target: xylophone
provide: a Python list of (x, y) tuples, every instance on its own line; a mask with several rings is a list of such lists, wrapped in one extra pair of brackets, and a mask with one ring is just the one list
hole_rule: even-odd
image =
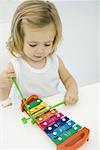
[(76, 123), (72, 120), (60, 112), (59, 113), (57, 109), (54, 108), (62, 104), (64, 104), (64, 102), (61, 102), (53, 106), (50, 106), (36, 95), (33, 95), (26, 99), (23, 96), (20, 90), (16, 81), (17, 80), (13, 80), (22, 98), (21, 108), (22, 112), (26, 112), (29, 116), (28, 118), (22, 118), (22, 121), (25, 125), (30, 118), (32, 120), (32, 124), (36, 123), (48, 136), (57, 146), (57, 150), (75, 150), (77, 149), (87, 141), (88, 141), (89, 135), (89, 129), (85, 127), (83, 127)]

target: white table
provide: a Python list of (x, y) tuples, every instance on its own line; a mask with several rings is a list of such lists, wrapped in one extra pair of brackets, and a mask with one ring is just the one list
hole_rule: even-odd
[[(20, 109), (14, 106), (9, 106), (9, 107), (2, 109), (0, 109), (0, 150), (56, 150), (56, 146), (55, 145), (49, 138), (36, 124), (32, 125), (30, 122), (25, 125), (22, 124), (21, 119), (21, 118), (26, 115), (20, 111)], [(79, 88), (79, 101), (76, 105), (70, 106), (65, 106), (63, 105), (57, 108), (58, 110), (66, 115), (71, 119), (82, 126), (82, 127), (87, 126), (90, 130), (90, 135), (89, 142), (86, 142), (81, 148), (81, 150), (99, 150), (99, 101), (99, 91), (100, 83), (90, 85)], [(44, 100), (49, 104), (53, 105), (63, 100), (64, 94), (65, 93), (60, 93), (60, 94), (50, 97)]]

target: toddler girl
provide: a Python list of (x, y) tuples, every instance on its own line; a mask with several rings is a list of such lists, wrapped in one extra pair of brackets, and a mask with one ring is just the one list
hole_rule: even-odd
[(49, 2), (50, 1), (32, 0), (28, 0), (26, 1), (25, 1), (20, 4), (15, 12), (12, 22), (11, 30), (11, 34), (9, 39), (7, 42), (7, 47), (13, 56), (12, 58), (9, 62), (6, 69), (0, 75), (0, 99), (5, 99), (10, 95), (12, 99), (13, 100), (17, 102), (19, 101), (20, 103), (21, 98), (12, 82), (12, 77), (16, 77), (16, 79), (20, 87), (23, 94), (26, 98), (34, 94), (38, 95), (40, 97), (46, 96), (50, 96), (56, 94), (57, 94), (58, 90), (59, 80), (61, 80), (65, 87), (66, 91), (65, 97), (64, 98), (65, 104), (73, 104), (77, 102), (78, 98), (78, 90), (76, 82), (64, 65), (63, 62), (60, 57), (56, 55), (57, 46), (61, 39), (62, 35), (62, 30), (61, 21), (57, 10), (53, 3)]

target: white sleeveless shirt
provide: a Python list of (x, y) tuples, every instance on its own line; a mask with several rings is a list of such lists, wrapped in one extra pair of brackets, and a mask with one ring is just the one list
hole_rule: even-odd
[[(58, 90), (59, 78), (58, 69), (59, 65), (58, 58), (56, 55), (57, 54), (54, 54), (49, 56), (48, 55), (45, 66), (41, 69), (36, 69), (32, 67), (24, 60), (20, 57), (14, 57), (10, 60), (10, 64), (11, 62), (13, 66), (16, 74), (16, 78), (19, 86), (25, 98), (27, 98), (32, 95), (35, 94), (39, 96), (40, 97), (45, 97), (53, 95), (58, 93), (59, 92)], [(10, 96), (9, 96), (12, 102), (12, 103), (19, 104), (21, 103), (21, 99), (22, 99), (19, 94), (14, 84), (13, 83), (12, 88), (10, 94)]]

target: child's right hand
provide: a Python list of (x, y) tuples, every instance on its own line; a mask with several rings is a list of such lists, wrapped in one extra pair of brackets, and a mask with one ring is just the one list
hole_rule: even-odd
[(6, 88), (11, 86), (12, 84), (12, 77), (15, 77), (16, 76), (14, 70), (10, 65), (5, 72), (4, 70), (0, 75), (0, 88)]
[(10, 62), (7, 66), (6, 70), (1, 73), (0, 76), (0, 100), (4, 100), (7, 99), (10, 93), (11, 88), (13, 83), (12, 81), (12, 77), (15, 77), (16, 76), (15, 73), (13, 66)]

